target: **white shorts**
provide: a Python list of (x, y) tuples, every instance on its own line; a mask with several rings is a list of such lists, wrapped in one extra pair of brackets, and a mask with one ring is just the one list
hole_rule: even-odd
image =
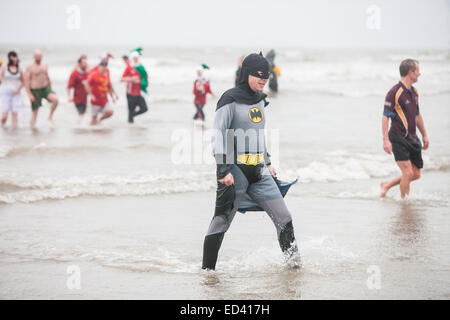
[(113, 110), (109, 102), (104, 106), (104, 107), (92, 105), (92, 116), (96, 116), (101, 113), (102, 114), (106, 112), (106, 111)]
[(11, 112), (16, 113), (18, 113), (22, 107), (23, 106), (21, 94), (19, 93), (17, 94), (13, 94), (13, 92), (3, 91), (1, 92), (2, 108), (3, 113)]

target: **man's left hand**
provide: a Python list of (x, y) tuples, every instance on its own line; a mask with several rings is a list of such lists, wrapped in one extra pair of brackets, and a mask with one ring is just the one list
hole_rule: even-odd
[(429, 146), (429, 140), (427, 136), (423, 136), (422, 141), (423, 139), (423, 150), (427, 150)]

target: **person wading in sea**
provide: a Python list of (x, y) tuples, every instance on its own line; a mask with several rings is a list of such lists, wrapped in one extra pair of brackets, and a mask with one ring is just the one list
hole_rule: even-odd
[(54, 125), (53, 115), (58, 105), (58, 98), (51, 88), (51, 82), (48, 73), (48, 67), (46, 63), (42, 62), (42, 55), (41, 51), (37, 50), (34, 53), (34, 62), (26, 68), (25, 77), (24, 76), (26, 90), (31, 102), (32, 114), (32, 118), (30, 124), (33, 129), (37, 120), (38, 110), (42, 105), (42, 99), (45, 99), (51, 103), (49, 116), (48, 120)]
[[(424, 151), (429, 148), (429, 141), (422, 116), (419, 110), (418, 95), (418, 91), (411, 85), (417, 81), (420, 75), (419, 62), (412, 59), (407, 59), (402, 61), (399, 68), (401, 79), (397, 84), (390, 89), (386, 96), (382, 121), (383, 149), (389, 154), (393, 153), (396, 162), (402, 173), (402, 175), (391, 180), (381, 182), (381, 197), (384, 197), (392, 186), (400, 185), (400, 190), (402, 199), (409, 195), (411, 182), (420, 178), (420, 171), (423, 167), (422, 150), (422, 145), (416, 133), (416, 126), (422, 134), (423, 146)], [(391, 121), (391, 126), (388, 132), (389, 118)]]
[(215, 269), (217, 258), (225, 233), (229, 228), (238, 209), (241, 200), (248, 195), (253, 201), (269, 215), (275, 225), (280, 246), (290, 267), (300, 267), (300, 257), (295, 239), (292, 218), (274, 178), (276, 174), (271, 164), (269, 155), (266, 149), (264, 133), (266, 114), (264, 109), (269, 103), (265, 101), (266, 96), (262, 91), (269, 77), (270, 70), (268, 61), (260, 53), (247, 56), (243, 62), (238, 86), (225, 92), (218, 102), (215, 116), (212, 146), (217, 165), (217, 187), (215, 212), (204, 240), (202, 269)]

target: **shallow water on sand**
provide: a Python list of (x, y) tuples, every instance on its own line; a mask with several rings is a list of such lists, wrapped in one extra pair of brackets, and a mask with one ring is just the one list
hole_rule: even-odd
[[(200, 271), (203, 234), (207, 227), (213, 206), (213, 192), (196, 192), (162, 196), (98, 198), (85, 197), (67, 200), (42, 201), (37, 204), (23, 204), (7, 205), (0, 218), (1, 250), (0, 259), (2, 298), (89, 298), (248, 299), (270, 299), (379, 298), (396, 299), (417, 298), (449, 299), (449, 277), (448, 217), (442, 208), (392, 199), (336, 199), (318, 196), (288, 197), (287, 202), (292, 211), (303, 264), (302, 270), (287, 269), (277, 246), (273, 224), (264, 213), (238, 214), (224, 240), (216, 272)], [(80, 269), (81, 286), (79, 290), (68, 289), (66, 283), (69, 277), (67, 269), (75, 265)], [(370, 287), (373, 267), (380, 275), (379, 287)], [(185, 209), (180, 209), (181, 202)]]
[[(379, 182), (400, 173), (392, 158), (382, 151), (380, 126), (384, 95), (395, 82), (398, 59), (411, 53), (352, 52), (331, 54), (327, 51), (309, 52), (298, 50), (280, 51), (278, 62), (282, 68), (279, 94), (270, 98), (271, 103), (267, 110), (269, 144), (280, 178), (286, 180), (300, 177), (285, 199), (291, 212), (304, 266), (301, 270), (290, 270), (284, 265), (272, 223), (265, 213), (238, 214), (224, 240), (215, 273), (200, 271), (203, 237), (213, 213), (215, 194), (214, 165), (208, 149), (208, 130), (212, 125), (215, 97), (206, 107), (206, 125), (192, 124), (191, 84), (197, 62), (192, 57), (211, 62), (210, 80), (217, 96), (231, 85), (237, 51), (193, 50), (177, 52), (153, 49), (144, 61), (151, 75), (150, 112), (138, 118), (133, 126), (127, 125), (124, 88), (117, 80), (123, 65), (116, 59), (111, 66), (114, 84), (121, 98), (116, 105), (114, 118), (95, 128), (76, 123), (75, 109), (64, 100), (65, 78), (75, 59), (64, 49), (50, 49), (47, 55), (55, 91), (60, 94), (62, 102), (55, 114), (56, 125), (52, 127), (45, 122), (48, 106), (41, 108), (37, 131), (27, 128), (29, 105), (20, 119), (20, 128), (14, 132), (8, 127), (0, 130), (0, 298), (45, 298), (256, 299), (322, 299), (326, 298), (449, 299), (450, 278), (449, 213), (450, 203), (449, 89), (447, 79), (450, 66), (448, 54), (440, 52), (416, 53), (423, 59), (420, 80), (417, 84), (421, 109), (431, 139), (431, 148), (423, 153), (425, 165), (421, 179), (413, 183), (409, 200), (401, 201), (398, 189), (392, 189), (384, 200), (379, 198)], [(80, 267), (81, 289), (67, 289), (69, 266)], [(181, 158), (175, 149), (180, 141), (207, 141), (202, 145), (193, 144), (187, 158)], [(327, 72), (334, 63), (335, 72)], [(88, 54), (95, 57), (95, 47)]]

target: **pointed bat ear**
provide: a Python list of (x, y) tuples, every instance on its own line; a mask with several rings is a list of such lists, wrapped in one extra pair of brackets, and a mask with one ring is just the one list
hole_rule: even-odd
[(262, 51), (260, 51), (259, 55), (262, 56), (263, 56)]

